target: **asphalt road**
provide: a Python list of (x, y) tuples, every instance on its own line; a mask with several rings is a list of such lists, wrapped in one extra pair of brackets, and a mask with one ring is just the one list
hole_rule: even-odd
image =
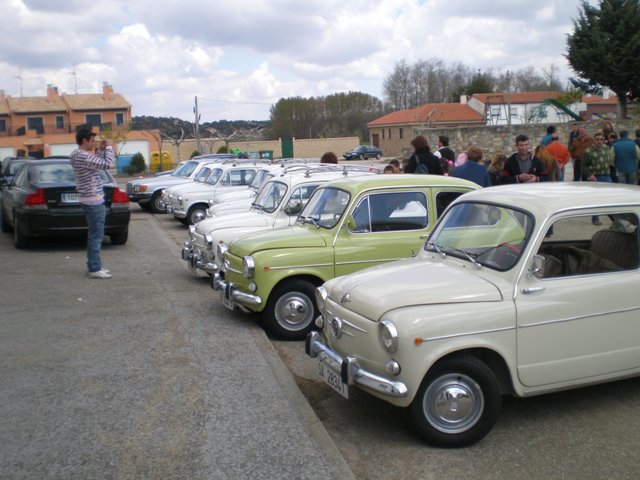
[(14, 251), (9, 235), (0, 235), (0, 379), (0, 479), (182, 478), (189, 479), (291, 478), (426, 479), (456, 478), (461, 479), (637, 479), (640, 475), (640, 378), (529, 399), (505, 399), (503, 413), (493, 431), (475, 447), (448, 451), (427, 446), (413, 433), (400, 410), (354, 389), (346, 401), (316, 379), (315, 362), (304, 355), (302, 342), (267, 341), (254, 316), (224, 310), (204, 278), (193, 278), (179, 258), (179, 248), (186, 235), (185, 227), (165, 215), (150, 215), (132, 204), (131, 238), (125, 247), (105, 245), (105, 265), (115, 273), (112, 281), (88, 280), (84, 275), (83, 242), (43, 242), (28, 252)]
[(263, 331), (247, 317), (237, 317), (219, 305), (204, 280), (190, 276), (179, 257), (178, 244), (168, 235), (161, 219), (133, 207), (128, 244), (116, 247), (105, 241), (103, 263), (115, 276), (109, 280), (87, 279), (85, 249), (83, 241), (51, 240), (37, 242), (30, 251), (15, 251), (11, 235), (0, 234), (0, 479), (217, 479), (333, 479), (354, 478), (288, 373)]

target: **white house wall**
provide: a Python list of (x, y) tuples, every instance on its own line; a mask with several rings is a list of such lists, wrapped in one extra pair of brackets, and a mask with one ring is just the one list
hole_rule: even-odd
[(127, 154), (132, 155), (136, 153), (140, 152), (143, 156), (147, 165), (149, 165), (150, 157), (149, 142), (142, 140), (138, 140), (134, 141), (127, 141), (124, 145), (120, 144), (118, 146), (118, 154)]

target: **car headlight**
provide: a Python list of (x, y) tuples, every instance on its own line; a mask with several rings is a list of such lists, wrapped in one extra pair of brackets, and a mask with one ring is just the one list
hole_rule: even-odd
[(205, 242), (205, 246), (208, 250), (212, 250), (213, 242), (213, 238), (210, 234), (206, 234), (204, 237)]
[(389, 320), (384, 320), (380, 322), (378, 329), (379, 336), (379, 340), (383, 348), (389, 353), (393, 353), (397, 350), (398, 344), (398, 335), (397, 330), (394, 324)]
[(245, 278), (251, 278), (254, 276), (255, 270), (255, 264), (253, 258), (250, 256), (245, 256), (243, 259), (243, 274)]
[(227, 252), (228, 248), (228, 247), (224, 242), (220, 242), (217, 247), (217, 249), (216, 254), (219, 261), (221, 262), (225, 253)]
[(315, 296), (317, 305), (320, 312), (323, 313), (325, 309), (326, 299), (328, 298), (328, 294), (326, 289), (322, 286), (320, 286), (316, 288), (315, 292)]
[(142, 193), (146, 192), (147, 188), (147, 185), (138, 185), (134, 187), (134, 191), (137, 191), (138, 193)]

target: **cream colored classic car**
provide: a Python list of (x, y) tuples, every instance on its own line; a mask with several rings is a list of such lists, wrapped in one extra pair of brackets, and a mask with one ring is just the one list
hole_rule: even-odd
[(440, 446), (465, 446), (482, 439), (498, 419), (503, 394), (523, 397), (640, 375), (640, 297), (639, 246), (640, 188), (629, 184), (563, 183), (493, 187), (466, 194), (451, 204), (417, 257), (386, 264), (327, 281), (315, 294), (321, 316), (315, 321), (321, 332), (311, 332), (306, 339), (306, 353), (317, 359), (320, 377), (345, 398), (354, 385), (407, 411), (413, 424), (428, 443)]

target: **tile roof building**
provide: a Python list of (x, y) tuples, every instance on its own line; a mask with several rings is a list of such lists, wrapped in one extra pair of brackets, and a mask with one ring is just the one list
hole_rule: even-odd
[[(126, 126), (130, 124), (132, 116), (130, 103), (120, 94), (113, 91), (113, 87), (105, 81), (101, 94), (60, 94), (57, 87), (47, 84), (47, 96), (31, 97), (16, 97), (5, 95), (4, 91), (0, 90), (0, 158), (17, 154), (17, 150), (23, 150), (30, 156), (37, 158), (54, 154), (65, 154), (75, 147), (75, 133), (78, 128), (83, 126), (91, 128), (98, 132), (110, 127)], [(141, 133), (128, 132), (127, 140), (143, 136)]]
[(598, 100), (594, 97), (584, 97), (582, 103), (573, 104), (568, 107), (556, 100), (562, 93), (555, 91), (542, 91), (540, 92), (511, 92), (474, 94), (470, 97), (462, 96), (460, 103), (435, 103), (425, 104), (413, 109), (396, 111), (383, 116), (368, 123), (370, 143), (383, 149), (384, 155), (397, 155), (409, 148), (411, 139), (419, 132), (429, 129), (460, 127), (521, 125), (541, 123), (551, 124), (590, 119), (603, 114), (616, 114), (616, 98)]

